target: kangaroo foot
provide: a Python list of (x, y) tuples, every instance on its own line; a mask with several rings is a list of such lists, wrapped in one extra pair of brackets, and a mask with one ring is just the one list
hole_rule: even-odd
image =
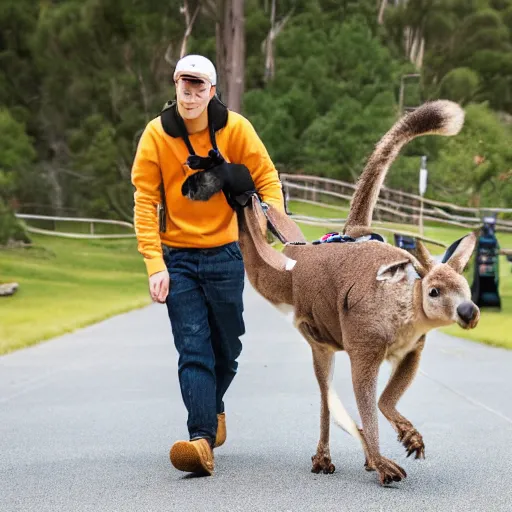
[(421, 434), (414, 428), (412, 424), (399, 424), (397, 425), (399, 432), (398, 439), (403, 445), (407, 451), (407, 457), (415, 453), (415, 459), (425, 459), (425, 447), (423, 439)]
[(364, 469), (369, 472), (375, 471), (375, 468), (371, 466), (368, 460), (368, 459), (365, 460)]
[(386, 485), (392, 482), (396, 482), (400, 481), (407, 476), (406, 471), (391, 460), (384, 457), (381, 457), (375, 461), (370, 461), (365, 464), (365, 468), (367, 467), (372, 469), (367, 469), (368, 471), (372, 470), (376, 470), (378, 474), (381, 485)]
[(321, 472), (325, 474), (332, 474), (335, 470), (335, 466), (331, 462), (331, 457), (322, 453), (316, 453), (312, 458), (312, 467), (311, 472), (317, 474)]

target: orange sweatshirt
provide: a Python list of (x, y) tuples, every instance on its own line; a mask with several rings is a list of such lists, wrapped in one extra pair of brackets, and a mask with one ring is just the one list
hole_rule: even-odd
[[(149, 276), (166, 268), (160, 244), (178, 248), (211, 248), (238, 240), (238, 229), (236, 215), (227, 202), (222, 192), (215, 194), (209, 201), (203, 202), (190, 200), (182, 195), (181, 188), (187, 176), (195, 172), (185, 164), (189, 153), (183, 138), (174, 138), (164, 132), (160, 117), (149, 122), (141, 136), (132, 169), (132, 182), (136, 189), (135, 194), (134, 221), (139, 251), (143, 256)], [(227, 125), (216, 132), (217, 147), (226, 161), (245, 165), (249, 169), (257, 190), (264, 201), (284, 211), (284, 205), (281, 184), (276, 170), (262, 142), (249, 121), (238, 113), (229, 110)], [(211, 147), (208, 129), (188, 136), (197, 155), (206, 156)], [(162, 177), (165, 190), (167, 214), (166, 233), (159, 233), (157, 206), (161, 201), (160, 186)]]

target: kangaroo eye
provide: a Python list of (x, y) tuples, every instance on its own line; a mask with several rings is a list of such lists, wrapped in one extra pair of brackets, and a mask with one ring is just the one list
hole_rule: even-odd
[(439, 296), (440, 294), (439, 289), (435, 288), (432, 288), (429, 292), (429, 296), (434, 298)]

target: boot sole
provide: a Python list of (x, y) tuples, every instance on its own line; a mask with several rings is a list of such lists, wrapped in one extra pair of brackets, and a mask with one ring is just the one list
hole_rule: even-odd
[(182, 442), (176, 442), (172, 447), (170, 451), (170, 458), (171, 462), (175, 468), (181, 471), (199, 474), (209, 476), (213, 474), (213, 468), (209, 468), (202, 460), (200, 455), (196, 449), (188, 442), (184, 441)]

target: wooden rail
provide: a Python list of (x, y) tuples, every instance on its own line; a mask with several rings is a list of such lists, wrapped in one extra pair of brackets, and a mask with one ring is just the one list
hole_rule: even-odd
[[(81, 239), (116, 239), (131, 238), (135, 237), (133, 224), (125, 221), (105, 219), (90, 218), (70, 217), (52, 216), (31, 214), (15, 213), (16, 217), (25, 221), (27, 231), (31, 233), (48, 235), (66, 238)], [(65, 222), (85, 224), (88, 225), (88, 233), (71, 232), (61, 231), (55, 228), (56, 222)], [(117, 226), (122, 226), (131, 232), (125, 233), (104, 233), (100, 234), (96, 232), (95, 225), (98, 224)], [(27, 222), (32, 220), (36, 220), (49, 221), (54, 223), (54, 229), (45, 229), (36, 227)]]
[[(356, 187), (355, 184), (332, 179), (314, 176), (282, 173), (280, 176), (288, 199), (305, 201), (309, 203), (340, 208), (340, 202), (347, 208)], [(423, 220), (470, 229), (475, 229), (482, 225), (482, 217), (492, 214), (508, 214), (512, 216), (512, 209), (500, 208), (485, 208), (465, 207), (445, 202), (423, 198)], [(421, 196), (383, 187), (380, 193), (374, 212), (374, 219), (417, 225), (419, 220)], [(496, 220), (496, 231), (501, 232), (512, 232), (512, 220), (498, 218)]]

